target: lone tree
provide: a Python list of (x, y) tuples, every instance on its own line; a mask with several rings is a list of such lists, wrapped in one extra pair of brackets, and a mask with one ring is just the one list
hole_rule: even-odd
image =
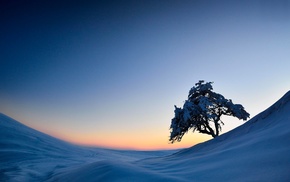
[(225, 115), (237, 117), (239, 119), (247, 120), (250, 116), (248, 112), (245, 111), (243, 106), (239, 104), (233, 104), (232, 100), (225, 98), (220, 94), (213, 92), (212, 83), (214, 82), (208, 82), (206, 83), (201, 79), (195, 86), (191, 88), (188, 95), (188, 99), (186, 99), (182, 109), (175, 106), (175, 117), (172, 119), (170, 128), (171, 132), (169, 141), (173, 143), (176, 141), (181, 141), (182, 137), (188, 130), (193, 129), (193, 132), (197, 130), (201, 133), (208, 134), (214, 138), (218, 136), (221, 129), (221, 124), (225, 124), (221, 120), (221, 116)]

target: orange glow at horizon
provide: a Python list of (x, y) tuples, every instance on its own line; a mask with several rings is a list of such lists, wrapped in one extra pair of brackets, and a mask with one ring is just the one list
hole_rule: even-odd
[[(169, 137), (170, 131), (158, 128), (153, 132), (148, 132), (149, 129), (142, 131), (134, 131), (130, 132), (121, 131), (117, 133), (113, 131), (95, 132), (84, 132), (72, 130), (67, 127), (56, 128), (46, 127), (41, 126), (43, 125), (27, 124), (30, 122), (24, 122), (28, 126), (32, 128), (56, 138), (78, 145), (107, 148), (113, 149), (132, 150), (168, 150), (173, 149), (188, 148), (195, 145), (211, 139), (210, 135), (206, 135), (198, 133), (193, 133), (190, 131), (184, 135), (181, 142), (176, 142), (172, 144), (169, 141)], [(31, 119), (27, 118), (21, 120), (28, 121)]]
[(105, 135), (101, 137), (94, 134), (76, 135), (76, 136), (57, 133), (45, 132), (49, 133), (57, 138), (61, 139), (74, 144), (85, 146), (98, 147), (115, 149), (130, 150), (168, 150), (173, 149), (188, 148), (199, 143), (209, 140), (212, 137), (201, 134), (189, 132), (183, 138), (181, 142), (176, 142), (172, 144), (168, 141), (168, 136), (164, 135), (158, 136), (154, 136), (140, 137), (144, 135), (137, 135), (132, 137), (132, 135), (125, 135), (121, 136), (115, 135)]

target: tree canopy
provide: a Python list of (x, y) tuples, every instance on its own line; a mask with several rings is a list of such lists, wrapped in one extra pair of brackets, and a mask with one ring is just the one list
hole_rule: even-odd
[(233, 116), (243, 120), (247, 120), (250, 115), (244, 108), (241, 104), (234, 104), (231, 99), (226, 99), (223, 95), (213, 92), (212, 82), (205, 82), (201, 80), (193, 86), (190, 90), (188, 95), (188, 99), (184, 102), (183, 108), (175, 107), (174, 114), (175, 112), (175, 117), (172, 119), (170, 128), (171, 132), (169, 141), (173, 143), (176, 141), (181, 141), (183, 135), (191, 129), (198, 132), (210, 135), (214, 138), (218, 136), (221, 129), (221, 125), (224, 124), (221, 120), (221, 116), (224, 115)]

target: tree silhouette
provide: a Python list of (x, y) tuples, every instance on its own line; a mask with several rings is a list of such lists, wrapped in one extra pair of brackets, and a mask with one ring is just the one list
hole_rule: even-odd
[(206, 83), (202, 79), (191, 88), (188, 95), (188, 99), (186, 99), (182, 109), (175, 106), (175, 117), (172, 119), (170, 128), (171, 132), (169, 141), (173, 143), (176, 141), (181, 141), (182, 137), (188, 130), (192, 129), (201, 133), (208, 134), (214, 138), (218, 136), (221, 129), (221, 124), (225, 124), (221, 120), (221, 116), (225, 115), (237, 117), (239, 119), (247, 120), (250, 115), (245, 111), (243, 106), (239, 104), (233, 104), (232, 99), (226, 99), (220, 94), (213, 92), (212, 83), (214, 82), (208, 82)]

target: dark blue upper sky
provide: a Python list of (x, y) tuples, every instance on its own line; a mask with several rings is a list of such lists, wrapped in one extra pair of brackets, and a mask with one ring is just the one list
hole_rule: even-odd
[[(290, 67), (290, 1), (261, 1), (85, 1), (29, 1), (1, 1), (0, 53), (0, 111), (41, 130), (78, 142), (88, 140), (96, 144), (105, 144), (104, 138), (115, 140), (114, 134), (130, 138), (138, 135), (140, 140), (152, 141), (159, 137), (166, 143), (170, 121), (173, 116), (173, 104), (182, 105), (191, 86), (199, 80), (214, 81), (214, 89), (246, 107), (252, 116), (268, 106), (289, 89)], [(152, 134), (143, 134), (150, 130)], [(146, 139), (145, 135), (153, 136)]]

